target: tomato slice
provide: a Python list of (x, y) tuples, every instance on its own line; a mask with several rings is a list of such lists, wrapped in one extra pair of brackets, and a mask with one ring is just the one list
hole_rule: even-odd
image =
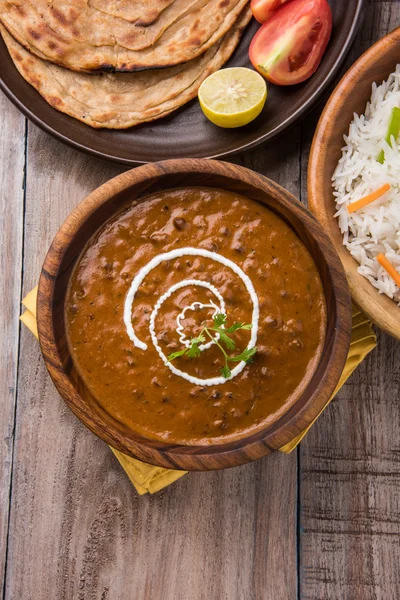
[(259, 23), (263, 23), (273, 16), (273, 14), (285, 4), (286, 4), (292, 0), (251, 0), (250, 6), (254, 17)]
[(254, 67), (268, 80), (278, 85), (290, 85), (299, 83), (309, 78), (318, 68), (330, 37), (332, 26), (332, 13), (327, 0), (293, 0), (276, 12), (256, 33), (250, 45), (249, 56)]

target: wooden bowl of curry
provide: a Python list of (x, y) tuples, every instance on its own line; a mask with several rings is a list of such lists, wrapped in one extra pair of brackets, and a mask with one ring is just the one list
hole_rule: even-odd
[(79, 204), (58, 231), (43, 265), (38, 292), (38, 332), (44, 360), (57, 389), (70, 408), (89, 429), (113, 447), (146, 462), (168, 468), (191, 470), (210, 470), (236, 466), (259, 458), (287, 444), (315, 420), (333, 393), (345, 366), (351, 334), (351, 304), (343, 268), (333, 245), (311, 213), (289, 193), (270, 180), (243, 167), (210, 160), (180, 159), (145, 165), (122, 174), (98, 188)]

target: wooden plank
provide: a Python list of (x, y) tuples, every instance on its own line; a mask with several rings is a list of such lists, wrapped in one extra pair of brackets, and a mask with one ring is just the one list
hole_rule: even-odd
[[(223, 472), (190, 474), (166, 490), (152, 497), (139, 498), (107, 447), (84, 428), (60, 400), (45, 371), (36, 342), (29, 332), (23, 331), (22, 337), (13, 493), (6, 592), (6, 600), (91, 599), (126, 600), (128, 596), (140, 600), (258, 600), (262, 598), (293, 600), (297, 597), (296, 540), (297, 459), (295, 453), (289, 456), (275, 455), (259, 462)], [(29, 158), (25, 240), (25, 291), (35, 284), (45, 251), (57, 227), (79, 199), (120, 169), (68, 150), (30, 125), (29, 132)], [(299, 175), (299, 133), (297, 129), (270, 149), (250, 154), (241, 162), (272, 177), (296, 191)]]
[[(400, 414), (400, 344), (382, 333), (379, 337), (378, 347), (359, 368), (316, 424), (301, 445), (300, 458), (300, 532), (301, 555), (299, 597), (304, 600), (397, 600), (400, 596), (400, 445), (399, 436)], [(371, 6), (348, 61), (349, 65), (375, 41), (400, 23), (400, 3), (376, 2)], [(304, 139), (303, 170), (305, 174), (309, 146), (317, 115), (313, 115), (303, 123)], [(303, 194), (307, 193), (303, 181)]]
[(400, 486), (400, 447), (399, 434), (400, 412), (400, 344), (382, 334), (379, 338), (379, 347), (357, 371), (310, 433), (301, 447), (301, 599), (316, 599), (317, 590), (323, 599), (380, 600), (398, 599), (400, 592), (400, 507), (398, 490)]
[[(1, 217), (0, 238), (0, 287), (0, 408), (0, 579), (0, 584), (4, 578), (9, 510), (14, 430), (14, 420), (16, 393), (19, 329), (18, 323), (21, 288), (22, 242), (24, 189), (23, 191), (24, 175), (25, 120), (1, 93), (0, 98), (0, 210)], [(0, 597), (2, 598), (2, 587), (0, 587)]]

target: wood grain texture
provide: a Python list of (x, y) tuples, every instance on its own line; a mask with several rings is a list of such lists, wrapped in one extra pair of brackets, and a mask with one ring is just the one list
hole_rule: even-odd
[[(139, 498), (107, 447), (84, 428), (64, 405), (50, 382), (32, 334), (22, 330), (11, 513), (5, 599), (10, 600), (398, 600), (400, 596), (399, 499), (399, 342), (380, 334), (378, 346), (313, 427), (300, 446), (298, 473), (296, 453), (272, 456), (252, 464), (222, 472), (191, 474), (154, 497)], [(65, 148), (30, 126), (24, 292), (37, 283), (37, 276), (48, 245), (63, 219), (83, 196), (120, 170)], [(305, 180), (309, 147), (319, 110), (268, 148), (262, 148), (235, 160), (279, 182), (297, 197), (302, 186), (302, 200), (306, 201)], [(346, 65), (354, 61), (372, 42), (400, 24), (400, 2), (369, 1), (367, 16)], [(8, 413), (0, 418), (0, 427), (12, 432), (13, 416)], [(299, 546), (296, 540), (297, 494), (300, 499)], [(20, 276), (13, 262), (9, 268), (11, 279)], [(8, 191), (9, 178), (0, 180)], [(9, 387), (1, 388), (1, 401)], [(8, 280), (7, 292), (16, 281)], [(0, 547), (5, 545), (0, 531)], [(0, 505), (0, 520), (5, 518)], [(297, 557), (302, 568), (297, 572)]]
[(400, 345), (381, 332), (379, 339), (380, 350), (372, 353), (356, 372), (326, 412), (323, 423), (317, 422), (301, 447), (301, 598), (316, 598), (319, 589), (324, 589), (326, 600), (396, 600), (400, 593), (400, 447), (399, 434), (400, 412)]
[(23, 213), (24, 192), (23, 188), (24, 178), (24, 162), (25, 120), (4, 96), (0, 96), (0, 212), (1, 216), (0, 239), (0, 358), (0, 531), (0, 582), (3, 581), (6, 556), (13, 446), (14, 424), (18, 366), (18, 328), (19, 306), (21, 290)]
[[(400, 343), (380, 332), (377, 348), (356, 371), (306, 437), (300, 448), (299, 474), (300, 482), (300, 543), (299, 599), (304, 600), (397, 600), (400, 596), (400, 445), (399, 436), (400, 414)], [(400, 24), (400, 2), (371, 2), (365, 21), (347, 63), (347, 67), (375, 41)], [(303, 122), (302, 172), (306, 174), (308, 151), (321, 108)], [(306, 181), (303, 177), (302, 198), (306, 200)]]
[[(269, 597), (279, 600), (295, 600), (297, 595), (296, 498), (296, 455), (277, 455), (251, 465), (216, 473), (192, 473), (154, 497), (139, 498), (106, 445), (88, 432), (61, 401), (48, 376), (33, 336), (24, 329), (22, 333), (13, 494), (5, 600), (48, 600), (50, 591), (57, 600), (95, 599), (126, 600), (256, 600)], [(59, 225), (81, 197), (117, 172), (115, 168), (67, 149), (30, 125), (29, 129), (24, 291), (28, 291), (36, 282), (45, 251)], [(278, 181), (292, 181), (293, 189), (299, 176), (298, 129), (291, 137), (292, 155), (287, 158), (287, 144), (283, 139), (273, 149), (245, 157), (246, 166), (267, 172)]]

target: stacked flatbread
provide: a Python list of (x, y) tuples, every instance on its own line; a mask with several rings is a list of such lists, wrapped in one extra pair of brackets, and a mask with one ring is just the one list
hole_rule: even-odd
[(248, 0), (20, 0), (11, 1), (0, 0), (0, 30), (12, 58), (21, 75), (55, 108), (96, 128), (103, 127), (121, 129), (165, 116), (195, 97), (202, 82), (207, 76), (221, 68), (233, 52), (251, 16)]

